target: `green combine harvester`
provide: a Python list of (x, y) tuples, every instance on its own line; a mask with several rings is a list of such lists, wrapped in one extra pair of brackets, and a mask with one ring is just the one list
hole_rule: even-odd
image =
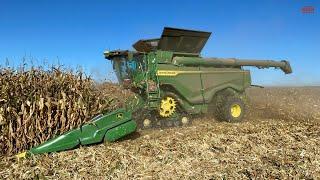
[(246, 103), (245, 89), (251, 86), (251, 82), (250, 71), (242, 69), (245, 66), (254, 66), (258, 68), (268, 68), (270, 67), (279, 68), (286, 74), (293, 73), (288, 61), (258, 60), (237, 59), (233, 58), (224, 59), (218, 58), (204, 58), (199, 55), (211, 34), (207, 32), (170, 28), (165, 27), (160, 39), (139, 40), (133, 46), (136, 51), (121, 50), (107, 51), (104, 54), (106, 59), (111, 61), (119, 82), (124, 88), (128, 88), (135, 93), (135, 97), (128, 102), (126, 107), (107, 114), (100, 115), (78, 128), (56, 137), (38, 146), (34, 147), (28, 151), (17, 155), (19, 157), (23, 157), (29, 154), (40, 154), (61, 151), (74, 148), (80, 145), (85, 145), (97, 143), (104, 141), (113, 142), (140, 129), (156, 127), (164, 127), (185, 126), (191, 123), (192, 117), (197, 115), (209, 113), (213, 114), (216, 119), (229, 122), (238, 122), (242, 120), (246, 110)]

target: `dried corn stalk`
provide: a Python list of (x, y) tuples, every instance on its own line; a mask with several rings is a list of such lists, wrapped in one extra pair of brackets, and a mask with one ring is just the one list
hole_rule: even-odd
[(114, 109), (121, 105), (121, 101), (117, 98), (117, 94), (122, 92), (119, 87), (109, 84), (99, 85), (99, 90), (92, 80), (81, 72), (73, 72), (69, 70), (65, 70), (53, 67), (49, 70), (44, 70), (41, 68), (32, 68), (29, 70), (23, 70), (17, 71), (10, 68), (6, 68), (0, 69), (0, 82), (1, 86), (0, 97), (0, 154), (11, 154), (28, 149), (53, 137), (74, 128), (87, 121), (93, 116), (103, 111), (109, 111)]

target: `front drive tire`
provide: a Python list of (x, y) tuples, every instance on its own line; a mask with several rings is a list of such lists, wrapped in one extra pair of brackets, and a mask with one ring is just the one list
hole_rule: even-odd
[(224, 96), (220, 95), (217, 99), (215, 106), (215, 117), (220, 121), (226, 121), (232, 123), (238, 122), (242, 121), (246, 109), (245, 104), (242, 98), (235, 95)]

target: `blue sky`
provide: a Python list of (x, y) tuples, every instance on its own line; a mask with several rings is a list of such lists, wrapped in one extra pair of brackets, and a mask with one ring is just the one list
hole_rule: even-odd
[[(284, 59), (290, 60), (294, 73), (286, 76), (278, 69), (260, 70), (252, 68), (252, 74), (253, 84), (268, 85), (320, 85), (320, 1), (288, 0), (252, 1), (220, 0), (200, 1), (180, 0), (144, 1), (134, 0), (130, 1), (114, 0), (69, 1), (65, 0), (33, 0), (28, 1), (0, 0), (0, 64), (4, 65), (7, 58), (14, 67), (21, 64), (23, 56), (35, 62), (41, 62), (45, 61), (51, 64), (63, 64), (67, 67), (73, 67), (82, 66), (84, 70), (98, 80), (111, 79), (111, 64), (103, 58), (103, 51), (107, 49), (132, 49), (131, 45), (138, 39), (159, 37), (164, 26), (201, 30), (213, 32), (201, 55), (208, 57), (271, 59), (279, 60)], [(312, 14), (303, 14), (300, 9), (305, 6), (314, 6), (316, 11)]]

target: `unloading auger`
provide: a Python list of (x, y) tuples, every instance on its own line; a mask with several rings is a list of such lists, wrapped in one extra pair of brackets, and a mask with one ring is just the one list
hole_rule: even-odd
[(104, 54), (106, 59), (110, 60), (119, 82), (123, 87), (129, 89), (136, 94), (135, 100), (129, 102), (131, 108), (125, 108), (109, 113), (98, 116), (89, 122), (77, 128), (30, 149), (25, 153), (19, 154), (18, 157), (22, 157), (28, 154), (40, 154), (61, 151), (74, 148), (80, 145), (85, 145), (98, 143), (105, 140), (112, 142), (133, 132), (138, 128), (165, 127), (181, 126), (190, 124), (191, 116), (207, 113), (212, 113), (217, 120), (221, 120), (229, 122), (240, 122), (243, 118), (246, 108), (246, 100), (245, 90), (251, 86), (251, 78), (250, 71), (243, 68), (249, 66), (260, 68), (268, 68), (272, 67), (281, 69), (285, 74), (290, 74), (292, 71), (290, 64), (287, 60), (276, 61), (272, 60), (253, 60), (230, 58), (205, 58), (201, 57), (200, 53), (211, 34), (210, 32), (197, 31), (171, 28), (166, 27), (163, 31), (161, 38), (142, 40), (137, 41), (133, 46), (136, 51), (121, 50), (107, 51)]

